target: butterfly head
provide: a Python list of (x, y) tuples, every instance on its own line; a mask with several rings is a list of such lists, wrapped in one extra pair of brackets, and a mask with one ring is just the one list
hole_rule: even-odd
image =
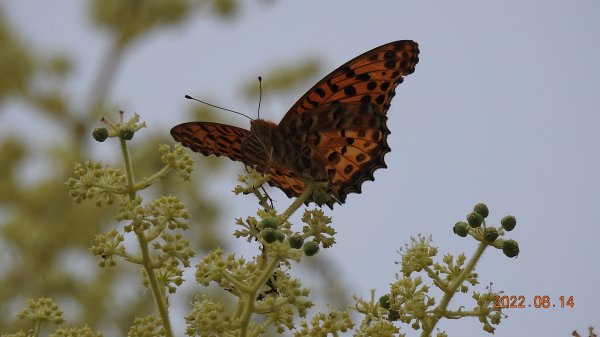
[(266, 120), (260, 119), (255, 119), (251, 121), (250, 132), (261, 140), (266, 139), (270, 139), (272, 134), (274, 134), (277, 130), (277, 125), (274, 123)]

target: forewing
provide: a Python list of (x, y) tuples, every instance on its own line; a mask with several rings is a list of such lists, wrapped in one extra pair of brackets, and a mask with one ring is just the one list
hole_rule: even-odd
[(192, 150), (207, 156), (212, 155), (229, 157), (230, 159), (243, 162), (249, 164), (243, 154), (242, 149), (242, 145), (244, 141), (250, 138), (251, 134), (248, 130), (229, 125), (206, 122), (188, 122), (173, 127), (170, 132), (174, 139)]
[(391, 99), (395, 96), (395, 87), (403, 81), (403, 77), (414, 72), (415, 67), (419, 60), (419, 51), (417, 42), (409, 40), (402, 40), (393, 42), (380, 46), (362, 54), (339, 67), (316, 84), (293, 105), (283, 118), (280, 125), (289, 123), (289, 119), (294, 119), (294, 115), (329, 103), (363, 102), (375, 105), (382, 113), (386, 113), (389, 108)]
[(279, 188), (290, 198), (299, 196), (304, 190), (305, 186), (298, 176), (288, 169), (277, 165), (268, 159), (264, 149), (251, 132), (245, 129), (223, 124), (204, 122), (191, 122), (178, 125), (171, 129), (171, 134), (176, 141), (196, 152), (207, 155), (225, 156), (250, 166), (256, 166), (259, 171), (271, 174), (270, 185)]

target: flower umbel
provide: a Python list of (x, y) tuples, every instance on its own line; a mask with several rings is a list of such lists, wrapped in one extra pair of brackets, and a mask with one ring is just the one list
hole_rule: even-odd
[(130, 328), (128, 333), (128, 337), (138, 337), (161, 336), (165, 336), (165, 332), (160, 321), (156, 317), (152, 316), (145, 317), (136, 317), (133, 322), (132, 326)]
[(61, 324), (64, 322), (62, 309), (61, 311), (57, 304), (50, 298), (40, 298), (35, 300), (31, 299), (27, 300), (25, 308), (19, 313), (18, 317), (22, 319), (26, 318), (38, 322), (50, 322), (54, 324)]
[(96, 206), (101, 206), (104, 204), (112, 205), (115, 201), (119, 201), (126, 192), (126, 186), (124, 173), (120, 169), (106, 166), (96, 162), (88, 161), (83, 164), (76, 164), (74, 168), (74, 176), (68, 179), (67, 184), (69, 188), (69, 194), (75, 202), (79, 203), (85, 200), (95, 199)]
[(334, 336), (341, 332), (346, 332), (354, 326), (354, 324), (349, 316), (348, 312), (332, 309), (328, 314), (322, 313), (318, 313), (311, 319), (310, 323), (304, 321), (299, 325), (302, 327), (293, 334), (297, 337), (306, 336), (326, 336), (330, 334), (334, 335)]

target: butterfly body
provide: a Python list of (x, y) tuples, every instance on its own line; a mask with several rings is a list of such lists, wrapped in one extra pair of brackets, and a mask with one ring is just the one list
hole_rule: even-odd
[[(271, 175), (270, 185), (280, 188), (289, 197), (297, 197), (303, 192), (308, 181), (323, 182), (329, 200), (324, 203), (331, 207), (335, 202), (344, 203), (348, 193), (360, 193), (362, 183), (367, 180), (374, 180), (373, 171), (386, 167), (384, 156), (390, 149), (387, 143), (388, 128), (386, 114), (397, 85), (402, 82), (404, 76), (413, 72), (418, 59), (418, 47), (415, 42), (406, 40), (393, 42), (376, 48), (357, 57), (334, 71), (319, 82), (294, 104), (279, 124), (259, 119), (251, 121), (250, 130), (222, 124), (205, 122), (191, 122), (178, 125), (171, 130), (173, 138), (192, 150), (207, 155), (223, 155)], [(307, 202), (314, 201), (311, 196)]]

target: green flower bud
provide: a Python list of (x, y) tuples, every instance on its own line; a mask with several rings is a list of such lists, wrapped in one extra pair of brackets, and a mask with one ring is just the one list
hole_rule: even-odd
[(506, 215), (508, 216), (503, 217), (501, 221), (501, 224), (503, 228), (507, 231), (510, 231), (515, 228), (516, 224), (516, 219), (515, 217), (511, 215)]
[(461, 237), (465, 237), (468, 235), (469, 231), (469, 224), (466, 223), (466, 222), (460, 221), (462, 222), (458, 222), (454, 225), (453, 232), (457, 235)]
[(123, 129), (121, 129), (120, 132), (120, 137), (125, 140), (131, 140), (133, 137), (135, 133), (133, 130)]
[(485, 218), (489, 215), (489, 211), (488, 207), (484, 204), (483, 203), (479, 203), (474, 206), (474, 211), (478, 213), (484, 218)]
[(503, 249), (503, 253), (508, 257), (510, 258), (518, 256), (519, 252), (519, 247), (517, 242), (513, 240), (508, 240), (504, 241), (502, 249)]
[(306, 256), (312, 256), (316, 254), (319, 250), (319, 246), (316, 242), (312, 241), (304, 242), (303, 249)]
[(109, 134), (107, 129), (105, 128), (95, 128), (93, 131), (92, 135), (95, 140), (99, 142), (103, 142), (108, 138)]
[(475, 211), (467, 215), (467, 220), (469, 225), (474, 228), (477, 228), (481, 226), (483, 222), (484, 217), (480, 214)]
[(286, 236), (281, 230), (274, 230), (277, 241), (282, 242), (285, 240)]
[(389, 299), (390, 295), (388, 294), (381, 296), (379, 300), (379, 304), (382, 308), (387, 309), (391, 308), (390, 307)]
[(300, 235), (299, 234), (295, 234), (290, 237), (289, 240), (290, 247), (297, 249), (301, 248), (304, 242), (304, 238)]
[(273, 243), (277, 238), (275, 231), (276, 230), (270, 229), (272, 228), (268, 228), (262, 231), (263, 239), (268, 243)]
[(499, 235), (497, 229), (493, 227), (488, 227), (487, 229), (486, 227), (483, 236), (485, 241), (490, 243), (494, 242), (497, 239)]
[(271, 228), (272, 229), (277, 229), (278, 225), (277, 221), (275, 219), (271, 218), (267, 218), (267, 219), (262, 220), (260, 224), (261, 224), (261, 229)]

